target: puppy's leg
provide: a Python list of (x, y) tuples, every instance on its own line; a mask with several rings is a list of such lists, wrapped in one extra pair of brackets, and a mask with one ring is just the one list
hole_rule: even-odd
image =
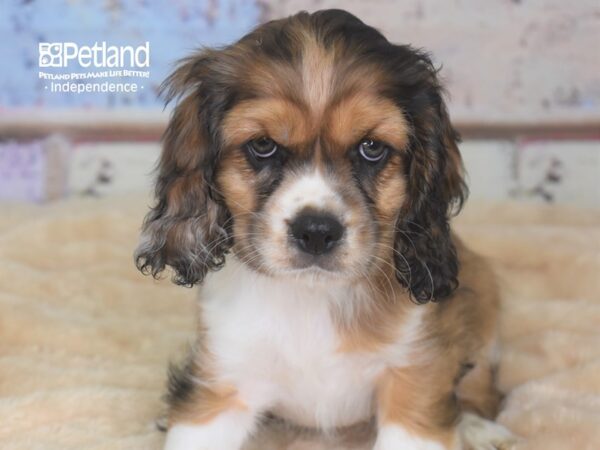
[(459, 411), (453, 395), (452, 381), (441, 372), (430, 367), (408, 367), (388, 370), (381, 379), (377, 391), (378, 413), (378, 436), (373, 450), (395, 450), (399, 449), (422, 450), (454, 450), (460, 448), (459, 437), (455, 425), (458, 421)]
[(391, 450), (395, 449), (420, 450), (453, 450), (459, 447), (449, 447), (434, 439), (418, 436), (400, 424), (386, 424), (379, 428), (378, 435), (374, 450)]
[(168, 429), (164, 450), (239, 450), (256, 427), (261, 409), (242, 398), (235, 387), (214, 380), (191, 359), (182, 370), (171, 369), (168, 401), (170, 408), (168, 416)]
[(168, 430), (164, 450), (239, 450), (256, 425), (256, 416), (247, 410), (228, 410), (220, 413), (209, 421), (202, 423), (198, 423), (191, 420), (174, 423)]
[(256, 427), (259, 411), (246, 403), (240, 398), (235, 390), (229, 387), (209, 386), (197, 386), (186, 401), (173, 406), (170, 412), (169, 425), (164, 450), (238, 450)]
[[(506, 450), (511, 448), (516, 440), (511, 433), (501, 425), (468, 411), (463, 414), (454, 394), (454, 382), (445, 375), (452, 372), (436, 367), (410, 367), (390, 370), (383, 376), (377, 391), (378, 411), (378, 435), (374, 450)], [(482, 398), (481, 407), (497, 406), (487, 396)]]
[(495, 378), (495, 368), (490, 361), (484, 360), (477, 363), (473, 369), (468, 373), (464, 377), (459, 383), (456, 390), (461, 406), (461, 410), (472, 412), (488, 419), (494, 419), (497, 415), (502, 398), (502, 395), (496, 387)]
[(504, 427), (492, 421), (497, 415), (502, 398), (501, 394), (496, 387), (496, 382), (495, 378), (496, 368), (493, 356), (495, 352), (487, 351), (471, 371), (460, 381), (457, 387), (457, 394), (463, 413), (458, 428), (464, 448), (469, 450), (488, 449), (510, 449), (517, 439)]

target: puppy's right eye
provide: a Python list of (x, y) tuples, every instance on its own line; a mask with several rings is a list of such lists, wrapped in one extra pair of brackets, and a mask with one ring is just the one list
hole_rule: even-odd
[(259, 159), (264, 159), (269, 158), (275, 155), (278, 149), (276, 142), (271, 139), (267, 137), (259, 137), (261, 138), (254, 139), (248, 142), (247, 146), (249, 150), (253, 155)]

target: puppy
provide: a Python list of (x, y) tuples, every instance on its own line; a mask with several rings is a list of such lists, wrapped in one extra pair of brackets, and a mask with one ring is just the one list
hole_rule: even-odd
[(449, 216), (462, 205), (466, 192), (457, 135), (448, 117), (437, 72), (426, 54), (409, 46), (391, 44), (384, 36), (344, 10), (326, 10), (265, 23), (231, 46), (218, 50), (204, 50), (187, 58), (165, 82), (167, 100), (179, 100), (166, 130), (156, 186), (157, 202), (146, 217), (136, 259), (139, 270), (157, 276), (170, 265), (177, 285), (200, 285), (197, 342), (184, 369), (172, 373), (170, 382), (167, 450), (239, 450), (267, 413), (296, 424), (329, 431), (371, 420), (377, 424), (376, 450), (431, 450), (503, 448), (510, 440), (509, 432), (492, 421), (500, 398), (494, 386), (497, 298), (493, 277), (485, 263), (465, 248), (449, 230)]

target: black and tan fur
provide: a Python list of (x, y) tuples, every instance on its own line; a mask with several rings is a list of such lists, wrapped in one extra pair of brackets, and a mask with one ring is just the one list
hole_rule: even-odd
[[(167, 100), (178, 100), (165, 136), (156, 187), (157, 202), (143, 223), (144, 236), (136, 256), (139, 269), (156, 276), (170, 265), (176, 283), (189, 286), (202, 282), (209, 271), (218, 270), (233, 253), (257, 270), (269, 273), (259, 259), (250, 258), (261, 236), (269, 232), (260, 215), (268, 212), (270, 196), (286, 183), (286, 174), (318, 166), (340, 187), (341, 196), (364, 224), (366, 238), (375, 241), (371, 254), (360, 255), (364, 259), (372, 258), (369, 283), (381, 286), (372, 296), (372, 304), (359, 309), (353, 318), (340, 317), (338, 325), (343, 352), (372, 351), (393, 341), (392, 328), (402, 321), (404, 311), (416, 303), (427, 309), (426, 326), (429, 358), (422, 364), (384, 371), (376, 388), (378, 423), (392, 422), (453, 449), (460, 412), (468, 410), (493, 419), (500, 398), (494, 386), (494, 362), (490, 357), (496, 336), (497, 295), (493, 277), (485, 262), (465, 248), (450, 231), (449, 218), (461, 208), (467, 193), (458, 146), (459, 137), (449, 120), (437, 71), (427, 54), (410, 46), (391, 44), (383, 35), (343, 10), (326, 10), (265, 23), (231, 46), (216, 50), (203, 50), (185, 59), (163, 85)], [(196, 387), (189, 380), (195, 377), (210, 378), (210, 356), (203, 355), (204, 368), (193, 362), (173, 383), (171, 425), (187, 418), (200, 423), (229, 408), (244, 408), (230, 386)], [(268, 165), (258, 165), (243, 151), (246, 142), (267, 135), (286, 150)], [(391, 150), (383, 162), (367, 166), (358, 161), (353, 147), (366, 136), (388, 143)]]

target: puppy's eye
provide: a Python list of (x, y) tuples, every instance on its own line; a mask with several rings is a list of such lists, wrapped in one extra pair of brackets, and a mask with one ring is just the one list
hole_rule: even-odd
[(361, 141), (358, 146), (358, 150), (360, 154), (366, 161), (373, 162), (377, 162), (381, 160), (386, 155), (388, 148), (383, 142), (370, 139), (366, 138)]
[(271, 139), (267, 137), (261, 137), (256, 139), (249, 141), (247, 145), (249, 150), (251, 151), (253, 155), (260, 159), (264, 159), (268, 158), (272, 156), (277, 152), (278, 148), (276, 142)]

